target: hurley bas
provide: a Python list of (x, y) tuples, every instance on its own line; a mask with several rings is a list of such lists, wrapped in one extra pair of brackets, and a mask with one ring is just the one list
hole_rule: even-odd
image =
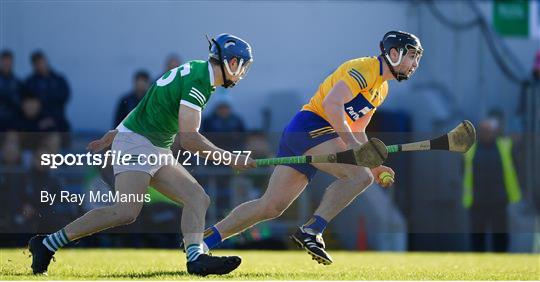
[(69, 191), (61, 190), (59, 194), (50, 193), (47, 191), (42, 190), (40, 194), (40, 199), (41, 203), (48, 203), (49, 205), (53, 205), (57, 199), (59, 203), (77, 203), (78, 205), (82, 205), (87, 195), (88, 195), (88, 201), (92, 203), (128, 203), (141, 202), (148, 203), (151, 199), (149, 194), (122, 194), (118, 191), (110, 191), (106, 192), (98, 191), (91, 191), (87, 194), (72, 193)]

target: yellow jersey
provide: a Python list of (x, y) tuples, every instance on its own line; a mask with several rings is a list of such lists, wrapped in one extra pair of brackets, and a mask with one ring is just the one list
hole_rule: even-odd
[(375, 110), (382, 104), (386, 97), (388, 92), (388, 83), (382, 79), (383, 67), (382, 62), (380, 57), (362, 57), (345, 62), (329, 75), (319, 87), (316, 93), (302, 109), (313, 112), (327, 121), (329, 121), (322, 105), (325, 98), (330, 92), (336, 83), (341, 80), (345, 82), (353, 94), (353, 98), (344, 104), (344, 109), (348, 124), (351, 125), (357, 120), (363, 116)]

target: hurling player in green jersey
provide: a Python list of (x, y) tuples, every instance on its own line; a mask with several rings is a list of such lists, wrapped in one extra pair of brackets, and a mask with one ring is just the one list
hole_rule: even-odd
[[(222, 154), (227, 153), (213, 144), (198, 132), (201, 121), (201, 114), (216, 86), (232, 87), (244, 77), (253, 61), (251, 47), (246, 41), (229, 34), (221, 34), (210, 40), (210, 55), (208, 61), (192, 61), (166, 72), (152, 85), (138, 105), (121, 123), (115, 130), (110, 131), (101, 139), (93, 142), (88, 146), (94, 153), (112, 144), (112, 151), (133, 156), (127, 164), (113, 164), (116, 192), (120, 194), (119, 200), (109, 206), (92, 210), (55, 233), (35, 236), (29, 241), (29, 248), (32, 255), (32, 269), (35, 274), (46, 273), (51, 259), (57, 250), (70, 242), (103, 230), (135, 221), (143, 206), (147, 189), (150, 185), (174, 201), (183, 205), (181, 228), (187, 259), (187, 271), (192, 274), (201, 275), (230, 273), (240, 265), (241, 259), (235, 256), (220, 257), (207, 255), (203, 250), (203, 235), (205, 215), (210, 202), (209, 197), (200, 185), (183, 166), (177, 163), (150, 163), (150, 159), (138, 158), (142, 156), (158, 155), (173, 156), (170, 148), (176, 135), (179, 133), (182, 147), (192, 152), (211, 151), (210, 161), (216, 152)], [(230, 165), (237, 170), (249, 169), (256, 166), (254, 160), (246, 156), (241, 156)]]

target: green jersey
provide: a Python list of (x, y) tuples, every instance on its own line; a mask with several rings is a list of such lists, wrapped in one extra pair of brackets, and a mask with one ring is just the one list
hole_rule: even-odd
[(125, 127), (134, 132), (142, 135), (149, 139), (156, 146), (166, 148), (170, 148), (178, 131), (178, 117), (180, 104), (194, 109), (200, 111), (205, 107), (212, 93), (216, 89), (212, 86), (213, 80), (213, 74), (211, 66), (208, 61), (191, 61), (167, 72), (152, 85), (143, 98), (136, 107), (122, 123)]

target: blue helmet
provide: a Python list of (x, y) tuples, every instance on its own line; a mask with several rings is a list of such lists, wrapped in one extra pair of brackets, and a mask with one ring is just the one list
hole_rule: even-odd
[[(224, 33), (216, 36), (216, 37), (209, 40), (209, 57), (219, 61), (221, 66), (223, 77), (224, 87), (233, 87), (236, 83), (227, 79), (225, 75), (225, 69), (230, 75), (237, 76), (241, 79), (246, 75), (253, 61), (252, 48), (247, 42), (240, 38), (233, 35)], [(236, 71), (232, 72), (228, 63), (234, 58), (238, 59), (238, 67)]]

